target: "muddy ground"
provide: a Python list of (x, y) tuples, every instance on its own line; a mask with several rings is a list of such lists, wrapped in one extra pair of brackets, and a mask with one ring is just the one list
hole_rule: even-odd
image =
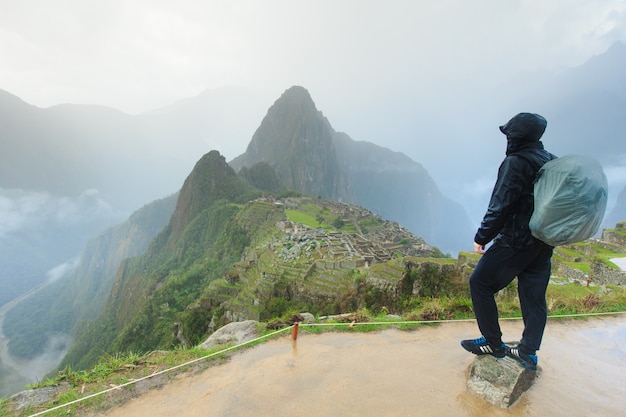
[[(212, 367), (196, 375), (178, 377), (160, 389), (153, 390), (103, 414), (110, 417), (209, 416), (273, 416), (455, 416), (611, 416), (626, 415), (626, 314), (579, 320), (550, 319), (539, 358), (540, 370), (533, 386), (516, 404), (507, 410), (497, 408), (469, 394), (465, 386), (467, 369), (474, 357), (459, 346), (459, 339), (477, 336), (476, 324), (471, 322), (453, 322), (411, 331), (387, 330), (371, 333), (336, 333), (312, 334), (301, 331), (295, 344), (288, 336), (259, 345), (235, 355), (225, 364)], [(504, 341), (518, 340), (522, 326), (521, 321), (503, 321)]]

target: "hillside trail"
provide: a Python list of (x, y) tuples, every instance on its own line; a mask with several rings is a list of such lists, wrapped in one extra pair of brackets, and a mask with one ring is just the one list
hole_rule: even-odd
[[(470, 416), (623, 416), (626, 405), (626, 314), (583, 320), (549, 319), (539, 357), (540, 372), (534, 384), (516, 404), (505, 411), (473, 396), (466, 389), (466, 372), (474, 357), (459, 346), (459, 340), (477, 336), (477, 328), (474, 322), (453, 322), (406, 331), (392, 329), (368, 333), (332, 332), (320, 334), (301, 332), (296, 342), (287, 337), (270, 341), (234, 355), (227, 363), (209, 368), (199, 374), (178, 377), (160, 389), (150, 391), (120, 406), (110, 409), (103, 415), (111, 417), (208, 416), (235, 416), (239, 417), (280, 416)], [(522, 327), (521, 321), (501, 321), (505, 341), (518, 340)]]

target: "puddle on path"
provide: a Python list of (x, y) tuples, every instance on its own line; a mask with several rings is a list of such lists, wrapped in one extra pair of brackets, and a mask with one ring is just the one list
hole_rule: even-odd
[[(586, 320), (549, 320), (540, 354), (540, 374), (532, 388), (510, 409), (502, 410), (472, 396), (465, 388), (466, 370), (474, 357), (459, 347), (459, 339), (476, 337), (477, 331), (475, 323), (448, 323), (412, 331), (386, 330), (374, 333), (342, 333), (308, 334), (302, 330), (295, 346), (288, 337), (262, 344), (232, 357), (229, 363), (211, 368), (198, 375), (179, 378), (161, 389), (152, 391), (108, 412), (107, 416), (251, 416), (455, 416), (603, 416), (620, 415), (626, 408), (626, 315)], [(502, 321), (504, 340), (519, 340), (521, 321)]]

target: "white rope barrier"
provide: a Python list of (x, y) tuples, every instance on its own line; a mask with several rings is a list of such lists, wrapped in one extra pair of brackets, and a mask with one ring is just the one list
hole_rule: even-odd
[[(429, 320), (407, 321), (372, 322), (352, 322), (330, 323), (300, 323), (301, 327), (346, 326), (352, 327), (356, 326), (373, 325), (422, 324), (451, 323), (449, 322), (475, 322), (475, 317), (470, 319), (451, 319)], [(548, 315), (547, 319), (570, 318), (579, 318), (597, 316), (601, 316), (622, 314), (626, 313), (626, 311), (619, 312), (610, 312), (588, 313), (571, 314), (561, 315)], [(498, 320), (519, 320), (524, 319), (521, 317), (502, 317)]]
[[(364, 322), (326, 323), (299, 323), (256, 338), (192, 360), (154, 373), (138, 379), (134, 379), (123, 384), (77, 399), (31, 415), (28, 417), (35, 417), (99, 396), (154, 377), (192, 364), (197, 362), (211, 358), (242, 347), (276, 335), (292, 329), (292, 339), (296, 340), (298, 326), (302, 327), (347, 326), (351, 327), (360, 326), (374, 326), (381, 325), (392, 326), (396, 325), (449, 323), (454, 322), (475, 322), (474, 318), (471, 319), (434, 320), (400, 321), (378, 322)], [(620, 312), (587, 313), (558, 315), (549, 315), (548, 319), (569, 318), (577, 318), (623, 314), (626, 313), (625, 310)], [(500, 320), (521, 320), (523, 317), (511, 317), (509, 318), (500, 318)]]
[(125, 383), (81, 398), (31, 415), (28, 417), (33, 417), (42, 415), (52, 411), (60, 409), (104, 394), (139, 382), (145, 380), (155, 377), (192, 364), (236, 349), (259, 341), (276, 335), (290, 329), (290, 327), (286, 327), (275, 332), (265, 335), (259, 337), (221, 350), (189, 361), (154, 373), (138, 379), (134, 379)]

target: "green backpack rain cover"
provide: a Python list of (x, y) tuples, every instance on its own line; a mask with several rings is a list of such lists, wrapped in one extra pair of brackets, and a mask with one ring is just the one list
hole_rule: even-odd
[(551, 246), (557, 246), (586, 240), (597, 233), (604, 216), (607, 203), (608, 189), (607, 179), (599, 162), (589, 157), (577, 155), (568, 155), (547, 162), (539, 169), (534, 186), (534, 211), (530, 220), (529, 225), (532, 235)]

